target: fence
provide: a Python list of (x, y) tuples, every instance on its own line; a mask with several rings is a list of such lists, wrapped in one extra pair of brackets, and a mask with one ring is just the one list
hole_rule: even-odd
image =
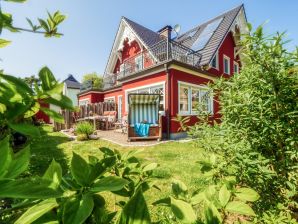
[(64, 120), (64, 123), (60, 123), (54, 122), (54, 131), (58, 131), (66, 129), (72, 128), (74, 124), (75, 124), (77, 119), (92, 116), (99, 115), (99, 116), (103, 115), (105, 111), (116, 111), (117, 109), (116, 103), (110, 102), (98, 102), (100, 103), (96, 103), (85, 105), (83, 105), (79, 107), (79, 111), (77, 112), (67, 110), (63, 110), (59, 113), (63, 116)]

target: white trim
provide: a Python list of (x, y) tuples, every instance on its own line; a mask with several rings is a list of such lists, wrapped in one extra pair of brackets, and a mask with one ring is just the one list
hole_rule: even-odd
[[(230, 75), (231, 74), (230, 57), (229, 57), (225, 55), (223, 55), (223, 72), (228, 75)], [(228, 60), (228, 73), (225, 72), (225, 59)]]
[[(117, 115), (118, 119), (122, 119), (122, 113), (123, 99), (123, 95), (118, 95), (117, 98), (117, 104), (118, 114)], [(120, 106), (119, 100), (121, 97), (121, 102), (120, 113), (119, 110), (119, 104)]]
[(233, 63), (233, 74), (237, 73), (236, 72), (235, 71), (235, 64), (237, 67), (237, 72), (238, 74), (239, 72), (239, 63), (235, 61)]
[(134, 88), (126, 89), (125, 92), (125, 112), (128, 112), (128, 92), (129, 92), (145, 88), (148, 88), (160, 85), (163, 85), (164, 93), (164, 107), (166, 104), (166, 97), (165, 90), (166, 92), (165, 85), (165, 81), (161, 81), (163, 82), (158, 82), (146, 85), (140, 86)]
[[(197, 88), (195, 89), (205, 90), (209, 91), (211, 89), (207, 87), (209, 86), (203, 85), (198, 85), (181, 81), (178, 81), (178, 115), (196, 115), (198, 114), (193, 111), (192, 110), (192, 100), (190, 96), (191, 96), (192, 92), (192, 87)], [(188, 88), (188, 111), (180, 111), (180, 86), (182, 85), (187, 86)], [(213, 94), (210, 94), (210, 114), (213, 115), (214, 113), (214, 103)]]
[[(215, 55), (211, 61), (211, 67), (217, 70), (219, 70), (219, 55), (218, 50), (215, 54)], [(216, 67), (213, 67), (212, 64), (213, 60), (216, 56)]]
[(113, 99), (115, 103), (115, 98), (117, 97), (113, 96), (110, 96), (112, 97), (105, 97), (104, 99), (104, 103), (106, 100)]

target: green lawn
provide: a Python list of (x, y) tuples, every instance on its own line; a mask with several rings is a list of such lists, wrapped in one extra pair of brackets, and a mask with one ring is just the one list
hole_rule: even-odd
[[(29, 170), (31, 174), (35, 174), (42, 175), (53, 158), (60, 163), (65, 171), (70, 162), (72, 156), (72, 152), (75, 152), (86, 158), (90, 155), (99, 157), (103, 156), (99, 149), (101, 147), (107, 147), (113, 149), (117, 149), (122, 152), (129, 150), (143, 149), (143, 151), (137, 155), (138, 158), (152, 162), (157, 162), (160, 166), (154, 171), (154, 175), (156, 178), (156, 184), (161, 190), (152, 189), (145, 193), (149, 201), (149, 204), (154, 201), (170, 194), (171, 188), (171, 180), (175, 178), (184, 181), (192, 192), (201, 186), (201, 181), (199, 167), (197, 162), (203, 155), (203, 150), (194, 147), (192, 142), (171, 142), (148, 147), (122, 147), (103, 140), (94, 140), (82, 142), (70, 141), (64, 134), (57, 132), (52, 132), (50, 126), (43, 126), (41, 129), (41, 137), (34, 139), (31, 150), (32, 155), (31, 166)], [(151, 208), (152, 213), (158, 213), (164, 209), (158, 208)]]

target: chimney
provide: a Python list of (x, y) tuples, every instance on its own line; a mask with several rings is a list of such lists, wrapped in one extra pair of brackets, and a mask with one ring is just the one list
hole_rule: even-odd
[(173, 28), (169, 25), (166, 26), (162, 28), (158, 31), (159, 35), (163, 37), (164, 38), (172, 39), (171, 38), (171, 32)]

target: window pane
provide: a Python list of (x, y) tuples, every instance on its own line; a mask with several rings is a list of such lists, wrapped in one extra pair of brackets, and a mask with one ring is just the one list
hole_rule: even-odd
[(213, 68), (217, 68), (217, 56), (215, 56), (212, 61), (212, 66)]
[(199, 101), (200, 97), (200, 94), (198, 89), (192, 89), (192, 112), (197, 112), (198, 110), (200, 99)]
[(211, 112), (211, 102), (210, 97), (208, 91), (201, 90), (200, 93), (200, 98), (201, 102), (200, 105), (200, 109), (205, 112)]
[(179, 98), (180, 104), (180, 111), (184, 112), (188, 112), (189, 111), (188, 90), (189, 92), (188, 87), (181, 85), (180, 88), (180, 94)]
[(139, 56), (135, 58), (136, 69), (137, 71), (143, 69), (143, 67), (142, 56)]
[(238, 73), (238, 66), (235, 62), (234, 67), (234, 73)]
[(224, 72), (227, 74), (229, 74), (229, 60), (225, 58), (224, 61)]
[(138, 93), (142, 93), (149, 94), (149, 88), (146, 88), (138, 90)]

